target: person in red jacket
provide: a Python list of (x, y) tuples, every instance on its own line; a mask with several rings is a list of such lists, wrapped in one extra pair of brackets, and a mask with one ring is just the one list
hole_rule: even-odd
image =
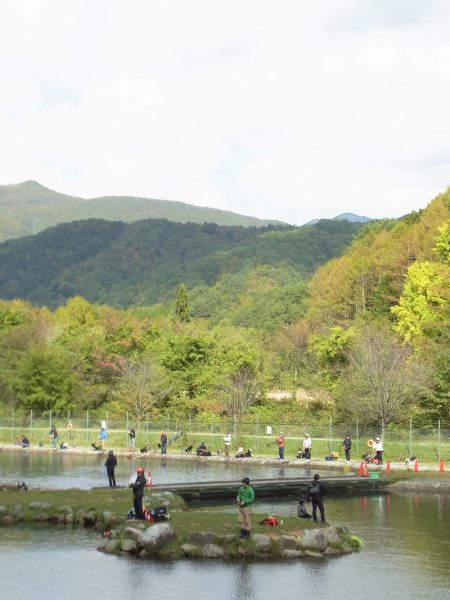
[(143, 503), (144, 489), (147, 481), (144, 475), (144, 469), (141, 467), (137, 467), (137, 477), (135, 482), (129, 485), (133, 490), (133, 502), (134, 506), (135, 518), (141, 520), (145, 520), (145, 517), (143, 509)]

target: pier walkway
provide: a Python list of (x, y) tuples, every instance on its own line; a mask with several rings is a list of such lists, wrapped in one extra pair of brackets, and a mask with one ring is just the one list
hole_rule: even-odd
[[(169, 491), (182, 497), (187, 501), (198, 500), (217, 500), (233, 498), (241, 484), (241, 480), (231, 480), (227, 481), (216, 481), (183, 483), (155, 484), (151, 489), (155, 492)], [(354, 474), (332, 477), (320, 477), (324, 485), (328, 496), (357, 495), (367, 493), (379, 492), (393, 481), (386, 479), (376, 479), (360, 477)], [(299, 497), (305, 495), (313, 476), (309, 477), (258, 479), (251, 479), (251, 485), (255, 490), (257, 498), (283, 498), (287, 496), (294, 496)]]

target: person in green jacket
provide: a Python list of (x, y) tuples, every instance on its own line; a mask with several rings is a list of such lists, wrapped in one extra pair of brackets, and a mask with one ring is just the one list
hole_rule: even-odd
[(238, 489), (237, 500), (239, 506), (238, 511), (238, 520), (240, 527), (240, 539), (249, 539), (251, 530), (251, 505), (255, 499), (255, 494), (254, 490), (250, 485), (250, 481), (248, 477), (244, 477), (242, 481), (243, 485)]

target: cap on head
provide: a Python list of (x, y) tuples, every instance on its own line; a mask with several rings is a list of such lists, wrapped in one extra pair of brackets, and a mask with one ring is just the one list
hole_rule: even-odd
[(376, 441), (380, 441), (380, 438), (378, 437), (375, 438)]
[(309, 434), (307, 433), (305, 433), (305, 437), (309, 437)]
[(243, 483), (247, 485), (251, 484), (250, 483), (250, 479), (248, 477), (244, 477), (242, 480), (242, 484)]
[(143, 474), (144, 472), (144, 468), (142, 467), (138, 467), (136, 470), (137, 473), (139, 474)]

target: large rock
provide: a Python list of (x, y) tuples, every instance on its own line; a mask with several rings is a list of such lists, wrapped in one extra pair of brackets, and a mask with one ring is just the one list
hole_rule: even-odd
[(324, 556), (337, 556), (341, 555), (341, 551), (336, 548), (329, 546), (323, 553)]
[(116, 540), (105, 540), (101, 545), (97, 547), (97, 550), (109, 554), (116, 554), (119, 549), (120, 545), (118, 541)]
[(320, 552), (307, 549), (304, 550), (304, 555), (311, 558), (324, 558), (324, 555)]
[(137, 542), (142, 534), (142, 532), (140, 529), (132, 527), (125, 527), (123, 534), (124, 539), (131, 539)]
[(314, 551), (318, 551), (323, 552), (328, 546), (328, 539), (326, 535), (319, 529), (305, 529), (303, 536), (298, 538), (298, 545), (300, 549), (306, 549)]
[(138, 548), (137, 544), (135, 540), (126, 538), (122, 541), (121, 545), (122, 551), (129, 553), (137, 553), (138, 549)]
[(82, 521), (85, 527), (94, 527), (97, 521), (97, 516), (95, 512), (94, 511), (90, 511), (82, 514)]
[(284, 549), (281, 554), (282, 558), (295, 559), (305, 556), (303, 552), (299, 550), (289, 549)]
[(202, 532), (192, 532), (189, 536), (189, 540), (191, 543), (198, 544), (202, 545), (217, 542), (217, 535), (213, 533), (204, 531)]
[(271, 547), (271, 540), (269, 536), (264, 534), (253, 534), (252, 539), (258, 551), (259, 552), (263, 553), (267, 553), (270, 551)]
[(202, 554), (203, 558), (222, 558), (225, 556), (225, 552), (223, 548), (215, 544), (206, 544), (202, 549)]
[(116, 518), (114, 514), (112, 512), (108, 511), (103, 511), (102, 514), (102, 520), (105, 525), (110, 525), (116, 522)]
[(342, 535), (343, 531), (341, 527), (331, 527), (319, 530), (327, 537), (329, 545), (336, 546), (342, 544)]
[(29, 505), (29, 507), (33, 509), (48, 510), (52, 508), (53, 506), (52, 504), (45, 502), (38, 502), (34, 501), (36, 502), (31, 502)]
[(169, 524), (164, 523), (160, 523), (149, 527), (142, 533), (138, 540), (139, 546), (149, 552), (156, 553), (166, 545), (176, 538), (176, 533), (173, 527)]
[(294, 550), (298, 548), (297, 547), (298, 538), (294, 536), (290, 535), (283, 535), (279, 538), (279, 542), (282, 549), (290, 549)]
[(199, 557), (201, 552), (199, 546), (194, 544), (184, 544), (180, 547), (185, 556), (189, 557), (190, 558), (197, 558)]

